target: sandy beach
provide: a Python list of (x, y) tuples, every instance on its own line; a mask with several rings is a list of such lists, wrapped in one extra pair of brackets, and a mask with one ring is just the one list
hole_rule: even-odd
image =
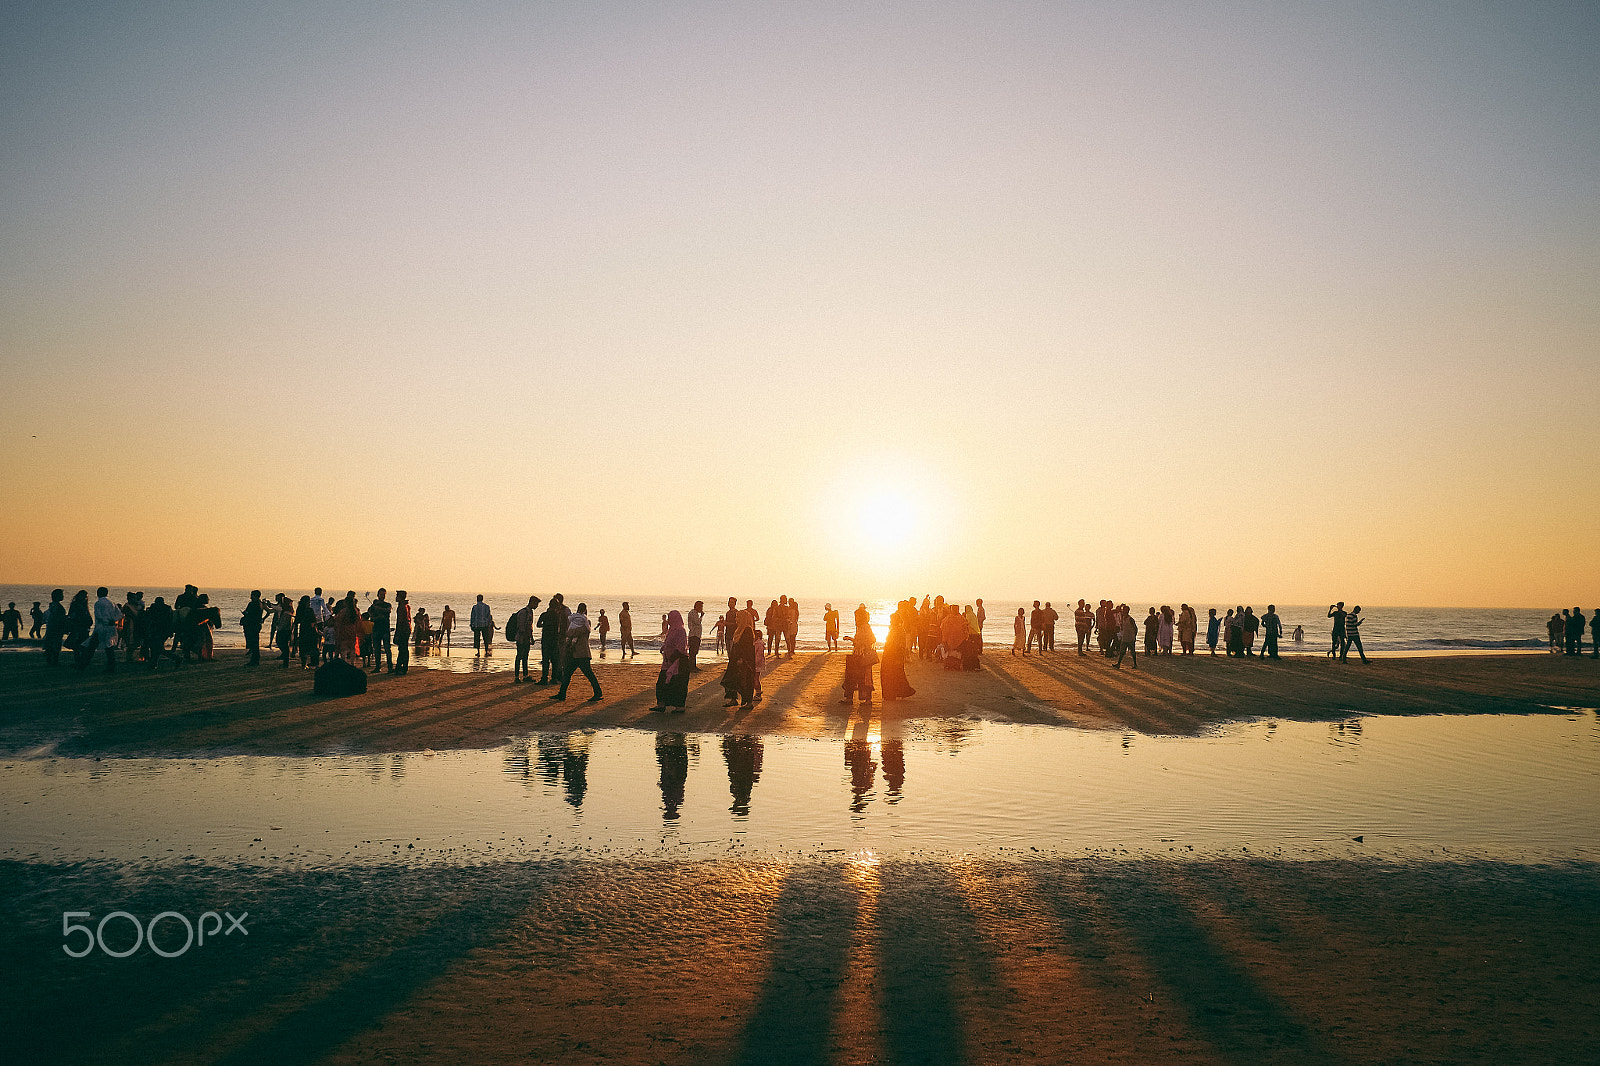
[[(316, 867), (0, 862), (9, 917), (0, 938), (14, 971), (0, 1007), (19, 1061), (152, 1062), (1055, 1062), (1578, 1062), (1600, 1057), (1600, 868), (1586, 863), (1044, 859), (975, 856), (936, 862), (832, 857), (824, 861), (536, 862), (458, 866)], [(651, 714), (653, 668), (598, 661), (605, 701), (552, 703), (545, 688), (511, 684), (509, 674), (425, 670), (376, 678), (363, 698), (313, 698), (308, 674), (223, 654), (216, 663), (157, 673), (48, 670), (35, 655), (0, 657), (1, 745), (13, 755), (93, 757), (384, 752), (496, 746), (527, 732), (614, 727), (841, 737), (899, 717), (979, 716), (992, 721), (1191, 736), (1243, 715), (1315, 720), (1370, 714), (1530, 713), (1600, 704), (1600, 673), (1590, 661), (1534, 656), (1389, 659), (1360, 664), (1162, 659), (1136, 672), (1073, 654), (1023, 658), (989, 653), (974, 675), (910, 664), (915, 698), (862, 711), (838, 705), (843, 656), (815, 654), (777, 662), (753, 713), (723, 708), (715, 662), (697, 675), (685, 715)], [(252, 935), (177, 959), (62, 955), (61, 912), (115, 907), (138, 915), (226, 908), (254, 914)], [(95, 1003), (95, 1025), (74, 1024), (82, 1003)]]
[[(363, 696), (329, 701), (312, 695), (309, 673), (268, 662), (248, 668), (242, 653), (219, 652), (217, 662), (157, 671), (123, 666), (114, 674), (47, 669), (38, 655), (0, 655), (0, 750), (17, 753), (45, 747), (62, 756), (162, 756), (407, 751), (501, 746), (510, 736), (546, 730), (614, 727), (837, 737), (866, 727), (869, 716), (840, 704), (844, 655), (820, 653), (776, 660), (764, 679), (765, 700), (749, 713), (722, 707), (721, 664), (708, 659), (693, 679), (685, 714), (652, 714), (655, 669), (649, 664), (594, 660), (605, 699), (591, 705), (581, 676), (564, 704), (549, 701), (553, 688), (512, 684), (508, 672), (462, 673), (414, 666), (406, 676), (376, 675)], [(1209, 656), (1142, 658), (1139, 671), (1071, 651), (1023, 658), (990, 650), (977, 673), (950, 672), (916, 661), (907, 663), (914, 698), (872, 705), (877, 721), (970, 714), (996, 721), (1185, 736), (1240, 718), (1268, 716), (1291, 720), (1322, 720), (1374, 714), (1545, 713), (1552, 708), (1600, 706), (1600, 670), (1592, 659), (1539, 655), (1411, 657), (1342, 664), (1312, 657), (1263, 662)], [(510, 648), (495, 656), (510, 661)]]

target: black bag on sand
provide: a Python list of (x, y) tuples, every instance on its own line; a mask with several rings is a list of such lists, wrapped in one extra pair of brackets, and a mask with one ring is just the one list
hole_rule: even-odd
[(367, 691), (367, 676), (365, 671), (340, 658), (336, 657), (319, 666), (314, 673), (314, 694), (321, 696), (340, 697), (362, 694)]

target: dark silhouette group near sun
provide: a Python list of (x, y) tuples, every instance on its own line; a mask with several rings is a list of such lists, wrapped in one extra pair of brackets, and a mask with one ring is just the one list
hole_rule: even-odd
[[(262, 634), (284, 668), (297, 661), (307, 671), (332, 658), (395, 674), (407, 673), (413, 645), (421, 652), (450, 646), (458, 615), (446, 603), (436, 623), (400, 589), (391, 602), (384, 588), (362, 609), (353, 590), (334, 600), (319, 589), (296, 600), (280, 592), (269, 602), (254, 590), (240, 617), (249, 667), (261, 663)], [(169, 604), (159, 595), (147, 606), (141, 592), (130, 591), (119, 605), (102, 586), (93, 601), (80, 589), (67, 606), (63, 589), (54, 590), (48, 607), (33, 603), (29, 640), (41, 644), (46, 665), (58, 665), (65, 649), (80, 671), (102, 652), (109, 672), (121, 661), (154, 671), (163, 663), (213, 662), (213, 632), (223, 626), (221, 610), (191, 584)], [(910, 657), (954, 671), (978, 671), (988, 613), (981, 598), (965, 605), (926, 595), (897, 602), (881, 645), (865, 602), (854, 609), (852, 634), (842, 642), (840, 612), (827, 602), (822, 609), (825, 652), (845, 651), (842, 704), (913, 697), (905, 666)], [(612, 624), (603, 607), (592, 621), (586, 602), (569, 607), (559, 592), (546, 605), (534, 595), (500, 627), (480, 594), (467, 615), (475, 654), (491, 655), (497, 637), (514, 646), (513, 683), (558, 686), (550, 700), (565, 701), (570, 683), (580, 672), (591, 687), (591, 703), (604, 695), (592, 667), (594, 641), (605, 656)], [(799, 601), (785, 594), (760, 612), (752, 600), (728, 597), (727, 610), (710, 621), (716, 654), (724, 659), (724, 706), (748, 709), (763, 700), (762, 681), (770, 658), (795, 655), (801, 612)], [(1128, 604), (1102, 598), (1094, 608), (1081, 598), (1072, 612), (1076, 653), (1138, 666), (1140, 651), (1147, 657), (1194, 656), (1203, 631), (1194, 607), (1150, 606), (1141, 619)], [(696, 673), (707, 623), (704, 600), (685, 613), (674, 609), (661, 617), (655, 712), (683, 712), (691, 674)], [(1260, 662), (1278, 659), (1285, 626), (1271, 603), (1259, 616), (1251, 605), (1209, 610), (1202, 635), (1209, 654)], [(1052, 655), (1060, 616), (1050, 601), (1035, 601), (1012, 616), (1011, 655)], [(1366, 616), (1341, 602), (1328, 606), (1331, 634), (1327, 656), (1344, 663), (1352, 649), (1366, 663), (1361, 631)], [(1576, 607), (1549, 619), (1550, 651), (1582, 655), (1586, 629), (1595, 638), (1594, 657), (1600, 659), (1600, 636)], [(618, 649), (624, 659), (637, 655), (630, 604), (624, 600), (617, 615)], [(12, 602), (0, 616), (5, 642), (20, 642), (21, 614)], [(541, 675), (534, 680), (530, 665), (537, 646)], [(1302, 646), (1304, 627), (1296, 626), (1289, 640)]]

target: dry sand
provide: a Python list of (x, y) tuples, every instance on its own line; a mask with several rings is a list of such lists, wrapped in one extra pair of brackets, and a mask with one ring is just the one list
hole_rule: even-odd
[[(1590, 864), (1038, 860), (940, 862), (554, 862), (472, 867), (278, 868), (0, 864), (5, 1061), (185, 1062), (940, 1063), (969, 1062), (1576, 1063), (1600, 1060), (1600, 868)], [(747, 716), (722, 708), (716, 668), (699, 674), (687, 714), (663, 718), (649, 712), (653, 669), (602, 664), (603, 703), (549, 703), (547, 689), (511, 684), (509, 675), (426, 672), (376, 679), (364, 698), (315, 700), (306, 674), (231, 658), (173, 673), (47, 671), (35, 656), (0, 656), (0, 746), (14, 752), (52, 745), (63, 755), (368, 752), (501, 744), (508, 735), (589, 725), (844, 736), (860, 718), (837, 704), (842, 658), (817, 654), (779, 663), (766, 679), (767, 700)], [(1369, 665), (1160, 660), (1135, 673), (1069, 653), (1028, 661), (989, 653), (982, 673), (961, 676), (912, 665), (916, 698), (878, 711), (888, 718), (978, 714), (995, 720), (1190, 734), (1239, 715), (1315, 719), (1366, 713), (1513, 712), (1600, 705), (1600, 663), (1534, 656), (1380, 660)], [(249, 910), (251, 933), (167, 960), (143, 951), (125, 960), (63, 956), (61, 912), (117, 908), (148, 918), (159, 911)]]

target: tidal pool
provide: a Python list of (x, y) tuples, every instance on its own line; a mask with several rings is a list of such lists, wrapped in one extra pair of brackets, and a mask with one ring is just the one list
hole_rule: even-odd
[(1591, 709), (1558, 709), (1538, 716), (1367, 717), (1320, 723), (1246, 721), (1194, 739), (942, 719), (890, 725), (859, 721), (849, 736), (823, 739), (614, 730), (535, 734), (491, 750), (300, 758), (120, 759), (11, 758), (0, 764), (0, 857), (32, 861), (190, 862), (250, 864), (472, 863), (523, 858), (704, 858), (735, 851), (792, 857), (1042, 853), (1201, 857), (1241, 851), (1278, 857), (1489, 858), (1529, 861), (1600, 858), (1600, 722)]

